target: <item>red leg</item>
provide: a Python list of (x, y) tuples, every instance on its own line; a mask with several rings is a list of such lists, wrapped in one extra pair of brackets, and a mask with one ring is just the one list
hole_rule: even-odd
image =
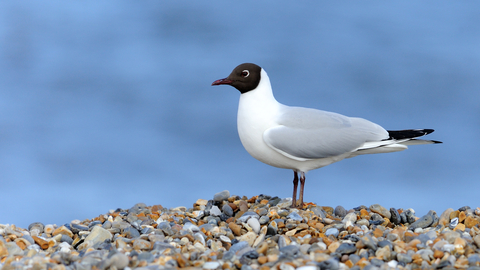
[(303, 197), (304, 191), (305, 177), (305, 173), (303, 172), (301, 172), (300, 183), (300, 192), (299, 199), (298, 208), (303, 208)]
[(293, 190), (292, 203), (291, 207), (294, 208), (295, 208), (297, 203), (296, 202), (297, 189), (299, 178), (298, 179), (298, 174), (295, 170), (294, 172), (294, 176), (293, 183), (294, 187)]

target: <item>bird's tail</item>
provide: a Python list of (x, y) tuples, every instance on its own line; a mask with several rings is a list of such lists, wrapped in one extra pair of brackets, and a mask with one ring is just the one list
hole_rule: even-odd
[(355, 151), (351, 153), (350, 157), (366, 154), (385, 153), (401, 151), (407, 149), (407, 145), (431, 144), (442, 143), (442, 142), (433, 140), (429, 140), (417, 139), (417, 138), (431, 133), (435, 130), (431, 129), (412, 129), (408, 130), (404, 130), (388, 131), (390, 137), (381, 141), (367, 142)]
[(431, 133), (435, 131), (432, 129), (410, 129), (408, 130), (396, 130), (394, 131), (388, 130), (389, 136), (390, 136), (386, 141), (390, 140), (397, 141), (396, 143), (406, 145), (428, 144), (437, 143), (441, 143), (443, 142), (432, 140), (425, 140), (415, 139), (417, 138)]

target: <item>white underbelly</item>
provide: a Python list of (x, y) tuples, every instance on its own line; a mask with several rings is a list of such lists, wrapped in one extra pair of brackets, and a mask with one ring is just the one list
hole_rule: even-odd
[(266, 128), (260, 126), (246, 125), (246, 121), (242, 121), (245, 119), (238, 118), (238, 131), (240, 139), (244, 147), (251, 156), (262, 162), (275, 167), (295, 170), (305, 172), (323, 167), (346, 158), (350, 153), (332, 157), (317, 159), (313, 159), (302, 161), (292, 159), (274, 150), (265, 143), (263, 139), (263, 133)]

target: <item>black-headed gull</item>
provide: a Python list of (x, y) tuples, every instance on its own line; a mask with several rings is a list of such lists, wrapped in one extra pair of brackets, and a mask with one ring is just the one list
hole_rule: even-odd
[[(231, 85), (241, 92), (238, 110), (237, 121), (238, 132), (241, 141), (246, 150), (255, 158), (265, 163), (276, 167), (290, 169), (294, 171), (292, 207), (303, 207), (303, 195), (305, 179), (305, 173), (311, 170), (323, 167), (341, 160), (363, 154), (385, 153), (399, 151), (407, 149), (407, 145), (441, 143), (433, 140), (420, 140), (415, 138), (434, 132), (434, 129), (416, 129), (392, 131), (388, 131), (376, 124), (362, 118), (350, 117), (331, 112), (301, 107), (292, 107), (281, 104), (274, 98), (269, 78), (265, 70), (255, 64), (245, 63), (236, 67), (228, 77), (224, 79), (217, 80), (211, 85)], [(296, 200), (298, 181), (300, 172), (300, 186), (299, 201)]]

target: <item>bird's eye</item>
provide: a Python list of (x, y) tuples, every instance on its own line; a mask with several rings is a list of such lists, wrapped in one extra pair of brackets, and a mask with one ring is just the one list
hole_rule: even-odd
[(250, 72), (247, 70), (243, 70), (241, 74), (243, 78), (244, 76), (245, 78), (249, 76)]

